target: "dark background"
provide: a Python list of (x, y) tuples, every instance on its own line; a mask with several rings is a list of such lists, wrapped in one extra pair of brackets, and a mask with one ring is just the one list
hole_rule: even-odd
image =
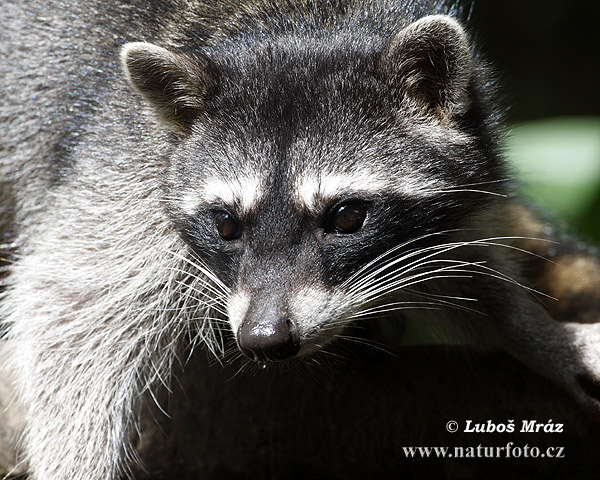
[(476, 40), (487, 57), (492, 62), (500, 76), (505, 103), (509, 106), (508, 117), (509, 121), (521, 121), (559, 115), (600, 115), (600, 0), (475, 0), (472, 5), (470, 24)]
[[(461, 3), (470, 13), (469, 26), (475, 40), (485, 55), (492, 63), (500, 81), (503, 106), (507, 108), (507, 119), (509, 126), (535, 121), (534, 125), (545, 126), (544, 122), (561, 118), (581, 117), (591, 129), (585, 129), (588, 140), (600, 147), (600, 0), (476, 0), (471, 3)], [(558, 218), (563, 218), (587, 239), (600, 243), (600, 177), (595, 194), (578, 211), (565, 214), (560, 211), (554, 212)], [(587, 164), (600, 165), (600, 152), (594, 147), (591, 160), (588, 155)], [(556, 198), (560, 198), (561, 190), (553, 184), (551, 192), (556, 188)], [(567, 158), (564, 162), (577, 162), (578, 158)], [(577, 128), (566, 122), (565, 129)], [(565, 131), (566, 135), (582, 132)], [(551, 212), (553, 206), (546, 206)]]

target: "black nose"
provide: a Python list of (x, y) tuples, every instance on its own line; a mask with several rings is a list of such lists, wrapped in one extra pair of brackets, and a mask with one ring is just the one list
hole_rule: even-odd
[(283, 317), (273, 321), (263, 322), (255, 322), (244, 320), (238, 330), (238, 341), (240, 349), (244, 355), (252, 360), (259, 362), (270, 361), (281, 361), (292, 357), (298, 353), (300, 345), (296, 324), (289, 318)]

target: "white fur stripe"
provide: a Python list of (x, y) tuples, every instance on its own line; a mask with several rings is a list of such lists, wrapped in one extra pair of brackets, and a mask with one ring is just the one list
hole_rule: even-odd
[(250, 297), (248, 293), (243, 290), (241, 290), (232, 294), (227, 301), (227, 312), (230, 326), (234, 334), (235, 335), (248, 309), (250, 301)]
[(362, 172), (326, 174), (318, 176), (306, 176), (297, 180), (295, 188), (295, 199), (298, 206), (313, 211), (318, 210), (319, 203), (327, 204), (341, 197), (356, 194), (364, 194), (373, 195), (394, 193), (408, 197), (420, 198), (432, 195), (438, 189), (443, 187), (439, 181), (421, 178), (417, 174), (400, 178), (386, 178), (382, 175), (375, 175), (367, 170)]
[(224, 180), (220, 178), (215, 178), (207, 180), (200, 186), (196, 189), (186, 191), (183, 195), (181, 205), (184, 212), (189, 215), (194, 215), (199, 207), (204, 204), (219, 203), (229, 206), (234, 209), (236, 213), (242, 215), (248, 213), (256, 206), (263, 194), (261, 183), (259, 179), (255, 177), (240, 177), (229, 180)]

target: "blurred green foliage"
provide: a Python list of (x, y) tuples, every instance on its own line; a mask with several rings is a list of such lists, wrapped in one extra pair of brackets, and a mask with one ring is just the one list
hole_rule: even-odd
[(525, 195), (535, 202), (546, 207), (550, 214), (565, 220), (586, 238), (592, 240), (600, 241), (600, 117), (578, 117), (576, 118), (557, 118), (528, 122), (517, 125), (513, 128), (505, 143), (505, 155), (514, 168)]
[(506, 142), (506, 156), (513, 164), (526, 194), (535, 202), (548, 209), (550, 214), (574, 227), (584, 238), (600, 244), (600, 36), (598, 28), (600, 21), (600, 0), (500, 0), (461, 0), (462, 5), (472, 6), (469, 24), (475, 42), (496, 71), (502, 100), (508, 123), (513, 126)]

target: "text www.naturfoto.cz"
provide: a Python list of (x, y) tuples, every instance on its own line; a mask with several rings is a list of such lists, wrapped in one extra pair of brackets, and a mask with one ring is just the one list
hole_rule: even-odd
[(565, 458), (565, 451), (564, 447), (549, 447), (545, 450), (541, 450), (536, 447), (530, 447), (527, 443), (524, 447), (516, 446), (510, 441), (506, 446), (499, 447), (487, 446), (482, 445), (465, 447), (456, 446), (452, 448), (448, 447), (402, 447), (404, 456), (408, 458), (510, 458)]

